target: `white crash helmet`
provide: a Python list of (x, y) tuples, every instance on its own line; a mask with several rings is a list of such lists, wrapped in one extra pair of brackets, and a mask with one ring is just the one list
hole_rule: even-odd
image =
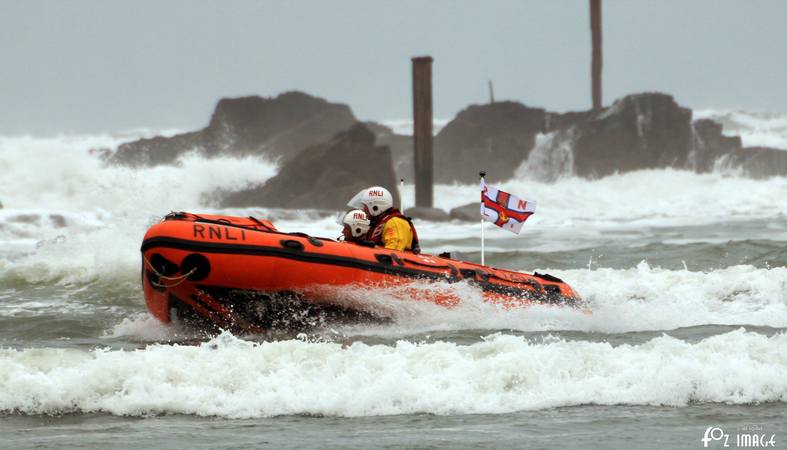
[(393, 198), (391, 194), (386, 188), (378, 186), (374, 186), (361, 191), (353, 197), (348, 204), (349, 207), (361, 209), (365, 206), (371, 216), (375, 217), (388, 210), (393, 206)]
[(366, 213), (359, 209), (349, 211), (345, 214), (342, 220), (342, 224), (349, 226), (352, 236), (355, 238), (366, 235), (370, 227), (370, 221)]

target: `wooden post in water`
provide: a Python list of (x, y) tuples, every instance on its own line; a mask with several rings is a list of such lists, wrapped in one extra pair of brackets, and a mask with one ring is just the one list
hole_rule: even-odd
[(433, 160), (433, 122), (432, 99), (432, 57), (412, 57), (413, 114), (414, 167), (415, 171), (415, 207), (433, 207), (433, 181), (434, 177)]
[(598, 110), (602, 108), (602, 21), (601, 0), (590, 0), (590, 23), (592, 43), (592, 93), (593, 109)]

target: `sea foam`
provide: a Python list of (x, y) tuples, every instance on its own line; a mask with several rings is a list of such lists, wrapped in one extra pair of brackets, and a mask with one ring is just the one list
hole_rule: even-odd
[(787, 401), (787, 335), (779, 334), (769, 337), (741, 329), (690, 343), (665, 335), (639, 345), (614, 346), (603, 342), (566, 341), (552, 338), (534, 340), (499, 334), (486, 337), (483, 342), (465, 346), (447, 342), (428, 343), (399, 342), (392, 346), (357, 343), (350, 345), (293, 340), (256, 344), (224, 334), (200, 346), (152, 345), (143, 350), (129, 351), (51, 349), (0, 350), (0, 411), (33, 414), (58, 414), (72, 412), (104, 412), (117, 415), (182, 414), (243, 418), (296, 414), (340, 416), (367, 416), (422, 413), (443, 414), (501, 413), (588, 404), (684, 406), (696, 402), (720, 402), (738, 404)]
[(730, 136), (739, 135), (744, 146), (764, 146), (787, 150), (787, 113), (772, 113), (750, 112), (738, 110), (694, 110), (695, 119), (707, 118), (721, 123), (725, 134)]
[(451, 308), (441, 307), (427, 301), (403, 301), (393, 289), (376, 289), (354, 290), (347, 293), (348, 297), (382, 311), (394, 319), (394, 324), (348, 326), (341, 329), (346, 335), (407, 336), (437, 331), (480, 330), (514, 330), (526, 332), (571, 331), (614, 333), (665, 330), (704, 325), (745, 325), (787, 328), (787, 268), (762, 269), (749, 266), (736, 266), (705, 272), (653, 268), (643, 261), (635, 268), (619, 270), (611, 269), (552, 271), (570, 282), (584, 299), (579, 308), (561, 307), (550, 305), (533, 305), (522, 308), (508, 308), (483, 301), (480, 290), (468, 284), (423, 286), (423, 298), (432, 297), (428, 289), (441, 290), (462, 299), (459, 304)]

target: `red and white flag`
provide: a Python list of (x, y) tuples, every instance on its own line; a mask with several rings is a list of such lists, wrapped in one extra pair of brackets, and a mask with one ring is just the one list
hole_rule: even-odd
[(480, 210), (482, 218), (514, 233), (519, 234), (524, 222), (535, 212), (536, 202), (521, 199), (510, 194), (499, 190), (487, 184), (483, 178), (481, 180), (481, 205)]

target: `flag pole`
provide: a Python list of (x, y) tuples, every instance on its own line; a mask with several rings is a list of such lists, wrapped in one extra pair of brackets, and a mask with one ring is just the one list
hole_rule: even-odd
[[(481, 265), (485, 265), (485, 247), (484, 224), (484, 218), (482, 214), (480, 222), (481, 228)], [(479, 174), (482, 183), (485, 183), (485, 175), (486, 175), (485, 171), (480, 171)], [(482, 197), (483, 202), (483, 190), (481, 193)]]
[(400, 196), (400, 208), (399, 208), (402, 213), (404, 213), (404, 179), (400, 177), (400, 190), (399, 188)]

